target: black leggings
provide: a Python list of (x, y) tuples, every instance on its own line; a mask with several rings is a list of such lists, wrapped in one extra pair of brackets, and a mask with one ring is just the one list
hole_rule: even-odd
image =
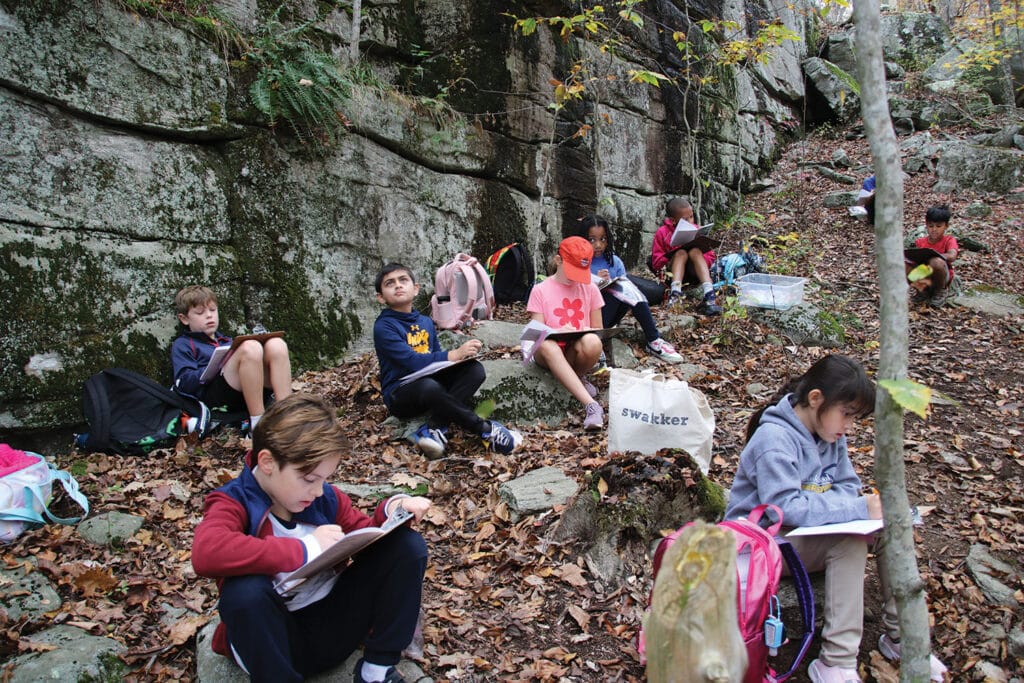
[(604, 303), (602, 310), (602, 323), (605, 328), (613, 327), (621, 321), (627, 311), (631, 311), (643, 330), (647, 342), (649, 343), (659, 338), (660, 334), (658, 331), (647, 301), (642, 301), (631, 307), (608, 293), (602, 292)]
[(485, 369), (479, 361), (471, 360), (453, 366), (395, 389), (392, 393), (388, 408), (394, 417), (407, 418), (428, 413), (427, 424), (432, 428), (442, 428), (454, 423), (476, 434), (484, 434), (486, 423), (471, 408), (471, 399), (485, 379)]

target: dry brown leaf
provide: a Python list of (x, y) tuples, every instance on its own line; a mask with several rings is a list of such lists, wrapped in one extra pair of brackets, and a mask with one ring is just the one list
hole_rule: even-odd
[(90, 567), (73, 578), (73, 583), (78, 590), (86, 597), (92, 597), (105, 594), (119, 583), (109, 568), (94, 567)]
[(559, 567), (555, 571), (556, 575), (565, 582), (575, 587), (583, 587), (588, 585), (588, 581), (583, 577), (581, 568), (573, 563), (568, 563)]
[(34, 641), (22, 638), (18, 640), (18, 650), (22, 652), (46, 652), (54, 650), (58, 648), (57, 644)]
[(588, 630), (590, 619), (591, 619), (590, 614), (581, 608), (575, 605), (570, 605), (567, 609), (569, 614), (579, 626), (582, 631), (587, 632)]
[(192, 638), (196, 631), (208, 621), (209, 617), (199, 615), (184, 618), (179, 620), (170, 626), (168, 630), (170, 642), (175, 645), (180, 645)]
[(164, 519), (171, 521), (180, 519), (186, 516), (186, 512), (184, 508), (177, 508), (165, 502), (162, 511)]

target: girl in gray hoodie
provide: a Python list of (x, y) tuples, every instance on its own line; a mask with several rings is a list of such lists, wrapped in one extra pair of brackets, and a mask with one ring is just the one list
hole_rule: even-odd
[[(877, 493), (861, 494), (861, 483), (848, 456), (846, 436), (857, 420), (873, 413), (876, 389), (860, 363), (844, 356), (829, 355), (816, 362), (804, 375), (786, 384), (768, 404), (751, 417), (725, 517), (746, 517), (754, 507), (765, 502), (781, 508), (786, 527), (821, 525), (882, 517), (881, 502)], [(809, 664), (808, 672), (812, 683), (860, 683), (856, 662), (863, 629), (863, 596), (865, 567), (870, 537), (849, 534), (793, 537), (789, 539), (809, 571), (826, 571), (826, 595), (820, 656)], [(882, 590), (884, 631), (878, 646), (883, 655), (894, 660), (901, 656), (896, 608), (883, 570), (878, 573)], [(945, 667), (932, 656), (931, 680), (941, 681)], [(880, 567), (883, 548), (875, 547)]]

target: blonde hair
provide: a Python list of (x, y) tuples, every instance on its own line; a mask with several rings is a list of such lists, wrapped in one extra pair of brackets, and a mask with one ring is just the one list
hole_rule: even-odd
[(210, 303), (217, 304), (217, 298), (214, 292), (210, 288), (200, 285), (189, 285), (180, 290), (175, 296), (174, 301), (175, 310), (177, 314), (187, 315), (192, 308), (199, 306), (204, 306)]
[(336, 420), (335, 411), (321, 397), (306, 393), (295, 393), (275, 403), (266, 411), (254, 430), (251, 450), (256, 454), (265, 449), (269, 451), (279, 467), (293, 465), (304, 473), (311, 471), (327, 458), (334, 457), (350, 450), (350, 443)]

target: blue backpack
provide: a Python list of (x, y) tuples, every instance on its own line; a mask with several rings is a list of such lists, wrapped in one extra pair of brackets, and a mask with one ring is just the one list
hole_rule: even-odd
[(761, 272), (764, 266), (764, 259), (745, 245), (742, 252), (726, 254), (717, 258), (710, 269), (710, 275), (716, 289), (734, 284), (735, 280), (750, 273)]

